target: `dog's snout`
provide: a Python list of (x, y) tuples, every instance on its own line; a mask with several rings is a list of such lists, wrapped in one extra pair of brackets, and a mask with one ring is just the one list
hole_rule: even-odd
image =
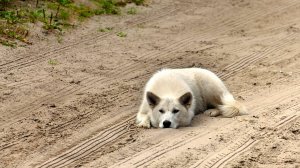
[(163, 123), (164, 128), (169, 128), (171, 126), (171, 122), (167, 120), (166, 119)]

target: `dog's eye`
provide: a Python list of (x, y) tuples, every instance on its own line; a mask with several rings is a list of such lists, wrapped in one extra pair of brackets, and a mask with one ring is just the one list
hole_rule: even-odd
[(177, 109), (175, 109), (171, 112), (174, 113), (178, 113), (180, 111)]
[(160, 113), (164, 113), (164, 110), (162, 109), (159, 110)]

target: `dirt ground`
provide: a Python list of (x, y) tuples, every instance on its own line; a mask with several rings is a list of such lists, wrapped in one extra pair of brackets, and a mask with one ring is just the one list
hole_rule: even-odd
[[(59, 44), (55, 38), (45, 39), (31, 46), (14, 49), (0, 46), (0, 168), (22, 167), (56, 168), (63, 167), (177, 167), (206, 168), (229, 167), (300, 168), (300, 14), (300, 1), (296, 0), (275, 1), (274, 0), (154, 0), (147, 6), (138, 7), (138, 15), (128, 15), (95, 17), (79, 28), (68, 32)], [(211, 70), (221, 77), (235, 97), (246, 105), (249, 110), (249, 115), (227, 118), (199, 115), (194, 118), (191, 127), (175, 129), (142, 129), (136, 128), (134, 121), (141, 100), (144, 84), (155, 71), (165, 68), (202, 67)], [(112, 32), (100, 32), (99, 28), (114, 27)], [(126, 32), (128, 37), (117, 37), (117, 32)]]

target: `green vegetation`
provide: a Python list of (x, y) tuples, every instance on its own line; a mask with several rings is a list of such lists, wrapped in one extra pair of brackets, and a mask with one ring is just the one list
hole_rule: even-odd
[(72, 2), (71, 0), (58, 0), (58, 3), (64, 6), (70, 5)]
[(48, 64), (53, 65), (57, 65), (58, 63), (58, 61), (54, 59), (50, 59), (48, 62)]
[(0, 10), (5, 10), (5, 9), (12, 0), (0, 0)]
[(118, 31), (117, 36), (122, 37), (127, 37), (127, 33), (123, 32), (119, 32)]
[(113, 27), (107, 27), (105, 28), (100, 28), (99, 31), (102, 32), (109, 32), (113, 30)]
[(14, 47), (12, 48), (16, 47), (16, 43), (15, 42), (11, 42), (7, 40), (0, 39), (0, 43), (5, 46)]
[(17, 17), (19, 16), (15, 14), (17, 13), (13, 11), (0, 11), (0, 17), (6, 20), (7, 22), (8, 23), (12, 23), (10, 24), (15, 23), (16, 23), (19, 17)]
[(67, 10), (63, 9), (59, 12), (61, 13), (58, 15), (59, 19), (61, 19), (65, 21), (70, 19), (70, 14)]
[(128, 9), (127, 13), (133, 15), (137, 13), (137, 9), (133, 7), (132, 7)]
[(98, 4), (100, 8), (101, 9), (95, 10), (95, 14), (97, 15), (104, 14), (120, 14), (121, 10), (120, 9), (118, 5), (117, 7), (117, 3), (113, 0), (98, 0)]
[(131, 1), (137, 5), (141, 5), (144, 4), (144, 0), (133, 0)]
[(28, 44), (30, 44), (27, 40), (26, 38), (28, 34), (29, 30), (28, 32), (27, 28), (21, 25), (17, 25), (9, 24), (5, 22), (0, 22), (0, 43), (6, 46), (15, 46), (16, 44), (17, 43), (13, 40), (18, 40)]
[(58, 43), (62, 43), (63, 39), (61, 34), (59, 34), (58, 36), (57, 34), (57, 39)]
[[(144, 0), (84, 0), (88, 3), (83, 4), (79, 2), (83, 1), (65, 0), (41, 0), (29, 1), (25, 3), (21, 2), (24, 0), (0, 0), (0, 43), (6, 46), (16, 46), (20, 42), (30, 44), (27, 39), (30, 29), (29, 22), (34, 24), (39, 22), (43, 24), (43, 28), (49, 32), (59, 34), (63, 31), (63, 29), (74, 25), (86, 19), (95, 15), (117, 15), (121, 14), (121, 7), (126, 5), (128, 3), (135, 3), (136, 5), (140, 5), (144, 3)], [(136, 14), (137, 12), (136, 8), (130, 7), (127, 12), (129, 14)], [(106, 28), (98, 30), (102, 32), (107, 32), (113, 30), (110, 28)], [(119, 32), (117, 35), (121, 37), (126, 37), (127, 33)]]

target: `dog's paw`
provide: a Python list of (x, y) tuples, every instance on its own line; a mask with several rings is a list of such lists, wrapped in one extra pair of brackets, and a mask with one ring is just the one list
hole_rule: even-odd
[(150, 128), (151, 126), (150, 121), (143, 121), (139, 123), (138, 122), (137, 127), (144, 128)]
[(222, 113), (217, 109), (209, 109), (205, 111), (204, 114), (211, 117), (215, 117), (220, 115)]

